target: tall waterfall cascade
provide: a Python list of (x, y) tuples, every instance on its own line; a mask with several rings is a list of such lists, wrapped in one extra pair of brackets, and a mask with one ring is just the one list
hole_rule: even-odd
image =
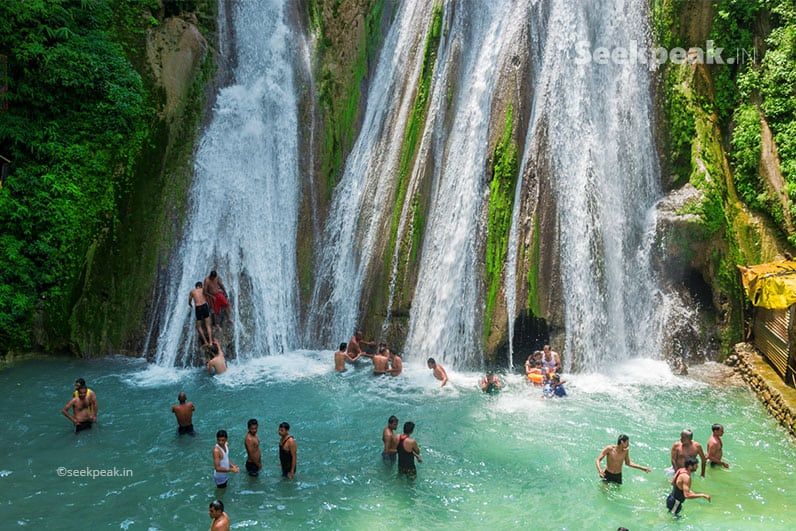
[(187, 362), (185, 354), (194, 352), (194, 318), (187, 310), (188, 294), (196, 282), (204, 279), (211, 269), (216, 269), (229, 291), (234, 334), (231, 339), (240, 358), (280, 353), (295, 346), (298, 332), (298, 305), (296, 265), (296, 240), (299, 194), (298, 111), (295, 69), (297, 64), (305, 64), (300, 55), (304, 38), (288, 24), (289, 0), (241, 0), (231, 4), (237, 57), (232, 83), (218, 93), (211, 120), (202, 135), (195, 158), (193, 183), (185, 232), (172, 267), (172, 281), (157, 344), (157, 364), (170, 366)]

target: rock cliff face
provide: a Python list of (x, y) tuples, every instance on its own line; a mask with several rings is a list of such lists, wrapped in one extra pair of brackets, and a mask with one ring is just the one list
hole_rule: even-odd
[[(660, 207), (661, 273), (669, 285), (700, 310), (694, 317), (694, 333), (685, 338), (684, 352), (672, 354), (675, 358), (685, 353), (686, 360), (726, 356), (734, 343), (742, 339), (744, 302), (736, 265), (770, 261), (791, 250), (786, 237), (792, 230), (787, 185), (782, 175), (774, 138), (764, 117), (751, 108), (753, 128), (759, 122), (758, 149), (751, 163), (761, 190), (768, 190), (768, 198), (780, 207), (773, 210), (782, 213), (778, 220), (772, 219), (769, 209), (747, 204), (747, 185), (742, 179), (741, 150), (738, 142), (728, 140), (738, 128), (737, 117), (725, 108), (727, 101), (738, 97), (736, 85), (739, 67), (726, 64), (668, 64), (660, 70), (657, 95), (665, 133), (661, 139), (662, 159), (671, 191)], [(705, 47), (706, 39), (715, 38), (720, 24), (739, 15), (732, 12), (728, 2), (673, 1), (663, 0), (652, 3), (658, 42), (665, 47)], [(733, 24), (749, 25), (746, 30), (756, 32), (755, 42), (762, 42), (771, 26), (732, 19)], [(769, 14), (760, 11), (757, 20), (766, 19)], [(743, 186), (744, 196), (737, 190)]]
[(76, 354), (89, 357), (117, 353), (140, 354), (150, 331), (152, 311), (158, 302), (163, 273), (171, 250), (179, 237), (191, 174), (194, 143), (206, 109), (214, 92), (212, 81), (217, 62), (216, 5), (215, 0), (203, 0), (191, 3), (191, 10), (180, 10), (180, 5), (167, 3), (151, 16), (159, 23), (141, 36), (140, 48), (131, 49), (132, 60), (147, 83), (158, 118), (152, 125), (148, 145), (140, 155), (128, 193), (122, 200), (118, 223), (92, 245), (87, 256), (82, 279), (82, 291), (69, 317), (72, 349)]

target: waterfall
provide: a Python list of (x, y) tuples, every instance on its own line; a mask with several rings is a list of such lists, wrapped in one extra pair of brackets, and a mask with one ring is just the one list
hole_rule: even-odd
[[(526, 24), (530, 1), (522, 2), (464, 2), (456, 4), (445, 46), (438, 57), (447, 75), (434, 81), (442, 87), (455, 86), (457, 91), (447, 112), (445, 99), (436, 100), (438, 107), (429, 110), (431, 114), (450, 113), (450, 132), (439, 140), (442, 147), (435, 152), (442, 159), (437, 161), (426, 233), (424, 237), (418, 280), (412, 305), (406, 351), (421, 357), (430, 356), (460, 366), (480, 363), (482, 330), (480, 294), (482, 290), (479, 240), (484, 228), (481, 217), (488, 185), (485, 175), (487, 169), (490, 117), (492, 102), (500, 70)], [(446, 119), (436, 118), (441, 125)], [(454, 8), (450, 2), (445, 9)]]
[[(647, 5), (643, 3), (618, 0), (602, 0), (598, 2), (570, 2), (563, 0), (551, 0), (549, 19), (539, 83), (534, 96), (534, 108), (540, 111), (529, 129), (536, 129), (540, 120), (545, 120), (549, 153), (533, 154), (549, 161), (558, 219), (566, 339), (564, 349), (566, 366), (586, 370), (599, 369), (601, 364), (640, 355), (655, 357), (661, 350), (661, 319), (665, 319), (660, 290), (650, 263), (651, 246), (645, 244), (655, 218), (651, 212), (660, 195), (658, 165), (652, 130), (651, 74), (646, 64), (632, 64), (576, 64), (576, 43), (589, 42), (593, 51), (598, 46), (631, 48), (633, 40), (641, 47), (650, 45)], [(516, 217), (512, 232), (518, 231)], [(510, 252), (517, 256), (516, 245)]]
[(405, 127), (414, 94), (413, 88), (419, 75), (422, 64), (422, 44), (431, 20), (432, 2), (401, 2), (383, 45), (367, 98), (362, 127), (348, 158), (340, 181), (336, 186), (317, 261), (316, 279), (308, 320), (309, 341), (336, 342), (350, 337), (359, 317), (361, 294), (366, 275), (386, 232), (395, 181), (394, 177)]
[(185, 231), (170, 269), (171, 283), (157, 343), (157, 364), (168, 366), (188, 362), (195, 349), (194, 317), (187, 305), (189, 291), (213, 269), (217, 270), (229, 291), (234, 332), (230, 340), (239, 358), (282, 352), (297, 344), (298, 316), (296, 261), (296, 237), (299, 196), (298, 110), (295, 68), (305, 62), (300, 56), (303, 36), (290, 28), (289, 0), (240, 0), (233, 4), (231, 16), (237, 59), (232, 75), (232, 84), (220, 90), (209, 125), (203, 133), (197, 149)]

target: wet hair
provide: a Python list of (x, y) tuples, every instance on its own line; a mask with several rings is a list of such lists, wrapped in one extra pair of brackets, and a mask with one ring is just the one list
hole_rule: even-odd
[(223, 437), (224, 438), (228, 438), (228, 435), (226, 431), (224, 430), (218, 430), (216, 434), (216, 438), (219, 438)]
[(681, 440), (685, 437), (692, 441), (693, 437), (693, 432), (689, 429), (685, 429), (681, 431)]
[(213, 279), (217, 277), (218, 276), (216, 271), (214, 270), (212, 270), (209, 275), (210, 278)]
[(209, 503), (209, 508), (214, 510), (215, 511), (224, 511), (224, 505), (222, 501), (217, 499)]
[(197, 288), (201, 288), (203, 285), (203, 283), (201, 282), (196, 282), (195, 287)]
[(411, 434), (413, 431), (415, 427), (415, 423), (410, 421), (408, 421), (404, 423), (403, 429), (403, 433), (407, 435)]
[(84, 384), (79, 384), (78, 387), (78, 391), (83, 390), (87, 390), (87, 386)]
[(75, 383), (79, 386), (85, 386), (86, 384), (85, 380), (82, 378), (77, 378), (75, 381)]
[(218, 347), (215, 345), (211, 345), (210, 349), (213, 354), (216, 355), (217, 355), (219, 351), (218, 352)]
[(712, 427), (712, 431), (715, 432), (720, 430), (724, 428), (723, 427), (721, 424), (713, 424)]
[(253, 426), (258, 426), (258, 422), (256, 419), (252, 418), (253, 419), (249, 419), (247, 423), (247, 428), (249, 428)]
[(617, 441), (617, 445), (621, 444), (622, 442), (629, 441), (629, 437), (626, 434), (622, 434), (618, 437)]
[(428, 358), (427, 363), (429, 364), (436, 365), (436, 360), (435, 362), (434, 358)]
[(388, 419), (388, 424), (390, 424), (394, 422), (398, 423), (398, 419), (395, 415), (391, 415)]
[(698, 462), (697, 458), (693, 456), (690, 456), (685, 459), (684, 464), (685, 467), (688, 468), (692, 466), (697, 466)]
[(290, 430), (290, 426), (289, 423), (286, 422), (282, 422), (279, 424), (279, 428), (283, 428), (288, 431)]
[(616, 530), (619, 531), (629, 531), (628, 528), (624, 527), (620, 527)]
[(182, 404), (183, 402), (184, 404), (187, 399), (186, 393), (183, 391), (181, 391), (178, 395), (178, 401)]
[(339, 349), (339, 350), (343, 351), (346, 350), (347, 346), (347, 343), (344, 342), (340, 344)]
[(381, 354), (385, 352), (387, 350), (386, 347), (381, 347), (378, 349), (378, 353)]

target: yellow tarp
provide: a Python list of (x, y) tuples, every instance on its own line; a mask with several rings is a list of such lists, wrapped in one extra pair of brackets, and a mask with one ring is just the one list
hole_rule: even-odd
[(742, 282), (746, 295), (753, 305), (770, 309), (786, 309), (796, 302), (796, 261), (790, 260), (767, 263), (748, 267), (738, 266), (742, 276)]

